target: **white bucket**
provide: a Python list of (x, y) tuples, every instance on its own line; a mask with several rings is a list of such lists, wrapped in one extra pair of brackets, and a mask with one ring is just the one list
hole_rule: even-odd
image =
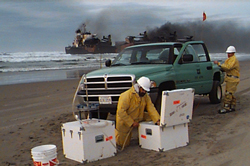
[(57, 159), (57, 149), (55, 145), (51, 145), (51, 144), (49, 145), (44, 145), (35, 147), (31, 149), (31, 153), (33, 160), (33, 162), (34, 166), (56, 166), (60, 163), (59, 162)]

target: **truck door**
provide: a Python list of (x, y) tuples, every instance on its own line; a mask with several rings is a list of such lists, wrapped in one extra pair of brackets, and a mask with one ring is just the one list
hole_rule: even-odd
[(207, 52), (204, 48), (202, 44), (198, 43), (200, 44), (188, 44), (182, 53), (181, 57), (178, 61), (178, 63), (175, 63), (176, 80), (176, 84), (177, 88), (194, 88), (197, 94), (198, 93), (203, 93), (208, 92), (211, 87), (213, 79), (212, 67), (212, 63), (211, 63)]
[(197, 72), (199, 68), (199, 73), (196, 79), (197, 79), (199, 83), (197, 91), (199, 93), (204, 93), (208, 92), (212, 89), (213, 81), (213, 62), (210, 61), (210, 57), (206, 48), (204, 45), (205, 44), (192, 44), (192, 48), (193, 47), (198, 58), (196, 63), (197, 67)]

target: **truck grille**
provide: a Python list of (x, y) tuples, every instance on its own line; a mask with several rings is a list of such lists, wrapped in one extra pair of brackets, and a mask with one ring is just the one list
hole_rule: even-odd
[(87, 102), (87, 96), (88, 98), (89, 103), (98, 103), (99, 101), (99, 96), (111, 96), (112, 102), (112, 104), (117, 104), (120, 94), (130, 88), (133, 84), (135, 79), (135, 75), (106, 75), (102, 76), (98, 76), (83, 78), (82, 80), (84, 84), (83, 85), (84, 89), (79, 91), (77, 94), (78, 96), (83, 98), (85, 102), (86, 100)]

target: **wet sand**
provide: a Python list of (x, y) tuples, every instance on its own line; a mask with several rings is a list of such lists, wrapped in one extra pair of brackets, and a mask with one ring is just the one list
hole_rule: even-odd
[[(222, 166), (249, 165), (250, 161), (249, 157), (250, 151), (250, 124), (249, 120), (250, 116), (249, 108), (250, 90), (250, 61), (240, 62), (241, 68), (241, 80), (236, 95), (237, 99), (237, 111), (223, 115), (216, 113), (220, 107), (220, 104), (211, 105), (207, 97), (196, 96), (194, 106), (193, 119), (189, 124), (189, 145), (184, 147), (179, 148), (163, 152), (158, 152), (140, 148), (138, 145), (138, 138), (136, 130), (133, 133), (133, 138), (130, 146), (121, 152), (117, 152), (117, 156), (86, 164), (87, 165), (101, 166), (114, 165), (159, 165), (180, 166), (184, 165), (189, 166), (201, 166), (205, 165), (213, 166), (218, 165)], [(58, 158), (62, 166), (82, 165), (82, 164), (64, 157), (63, 153), (60, 124), (74, 120), (71, 109), (72, 100), (78, 84), (79, 79), (70, 79), (70, 80), (30, 83), (11, 85), (0, 85), (0, 166), (16, 165), (20, 166), (27, 165), (32, 165), (32, 160), (30, 151), (33, 147), (46, 144), (54, 144), (57, 146)]]

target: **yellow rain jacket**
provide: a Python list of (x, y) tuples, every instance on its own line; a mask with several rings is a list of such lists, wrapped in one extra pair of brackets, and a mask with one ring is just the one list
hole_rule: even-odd
[[(225, 81), (228, 82), (238, 82), (240, 81), (239, 76), (240, 78), (240, 67), (239, 62), (234, 54), (233, 56), (232, 56), (227, 59), (226, 60), (222, 65), (218, 64), (219, 65), (220, 65), (222, 69), (226, 72), (226, 76)], [(228, 76), (236, 76), (239, 78), (230, 77)]]
[(152, 121), (155, 123), (160, 119), (159, 113), (158, 113), (153, 104), (150, 97), (147, 93), (142, 97), (140, 97), (138, 93), (135, 90), (134, 86), (128, 90), (121, 94), (119, 100), (117, 108), (116, 119), (116, 131), (115, 129), (116, 141), (117, 145), (122, 146), (123, 146), (124, 143), (127, 136), (128, 137), (126, 141), (125, 147), (126, 145), (127, 147), (130, 143), (131, 135), (131, 131), (129, 135), (128, 134), (131, 129), (134, 122), (140, 122), (144, 120), (145, 120), (145, 114), (144, 110), (148, 110), (147, 111)]

